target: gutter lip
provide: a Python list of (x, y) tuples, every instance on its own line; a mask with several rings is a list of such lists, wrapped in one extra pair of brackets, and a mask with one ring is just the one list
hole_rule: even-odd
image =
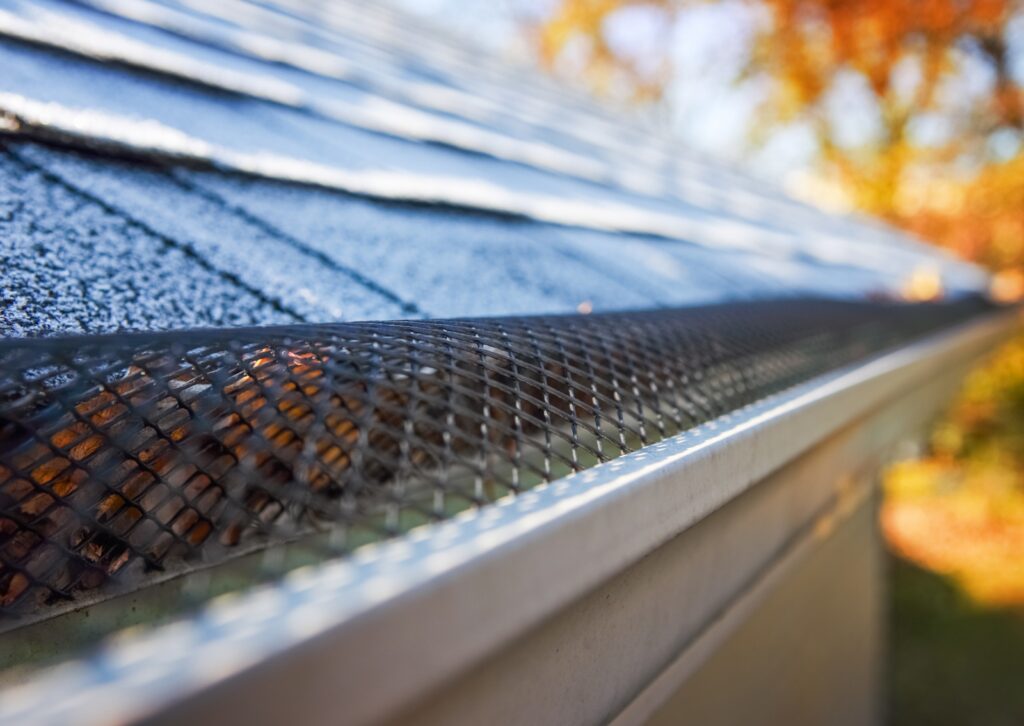
[[(365, 546), (348, 557), (294, 571), (280, 581), (239, 596), (220, 598), (195, 616), (144, 633), (118, 638), (94, 654), (30, 676), (26, 684), (0, 691), (0, 723), (17, 723), (28, 717), (39, 723), (101, 723), (177, 718), (235, 700), (306, 699), (323, 684), (308, 676), (321, 668), (320, 679), (335, 684), (328, 693), (353, 724), (366, 722), (395, 712), (703, 519), (844, 425), (881, 406), (904, 389), (953, 361), (974, 358), (1002, 338), (1021, 317), (1017, 308), (996, 311), (814, 379), (628, 455), (441, 523), (421, 527), (398, 539)], [(368, 651), (355, 646), (368, 642), (381, 645)]]

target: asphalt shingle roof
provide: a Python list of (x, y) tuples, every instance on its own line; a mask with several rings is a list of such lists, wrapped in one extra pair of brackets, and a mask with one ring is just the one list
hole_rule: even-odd
[(0, 141), (0, 250), (3, 266), (0, 336), (289, 322), (571, 312), (583, 304), (595, 310), (632, 309), (808, 294), (848, 298), (897, 294), (910, 271), (926, 266), (939, 272), (952, 296), (984, 288), (984, 274), (875, 223), (827, 215), (730, 169), (705, 160), (635, 119), (620, 118), (547, 80), (465, 48), (380, 4), (334, 3), (156, 0), (0, 0), (0, 125), (9, 132)]

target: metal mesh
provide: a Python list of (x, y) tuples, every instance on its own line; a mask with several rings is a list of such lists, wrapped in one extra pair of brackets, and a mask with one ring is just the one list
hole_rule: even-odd
[(314, 541), (333, 554), (617, 457), (846, 363), (973, 315), (986, 307), (979, 301), (921, 305), (794, 300), (611, 315), (350, 324), (0, 342), (0, 611), (7, 626), (38, 619), (82, 603), (286, 541)]

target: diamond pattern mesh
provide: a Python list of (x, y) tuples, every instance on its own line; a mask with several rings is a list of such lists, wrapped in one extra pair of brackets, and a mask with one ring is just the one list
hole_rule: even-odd
[(325, 557), (577, 471), (668, 437), (829, 370), (976, 314), (986, 306), (978, 300), (926, 305), (792, 300), (610, 315), (349, 324), (43, 340), (0, 340), (0, 612), (7, 627), (273, 545), (300, 540)]

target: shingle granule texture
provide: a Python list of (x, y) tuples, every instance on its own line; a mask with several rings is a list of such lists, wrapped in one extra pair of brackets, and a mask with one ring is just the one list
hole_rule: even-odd
[(119, 330), (222, 326), (293, 322), (297, 319), (215, 271), (187, 251), (152, 235), (126, 219), (52, 181), (0, 149), (0, 336), (14, 336), (111, 332)]

